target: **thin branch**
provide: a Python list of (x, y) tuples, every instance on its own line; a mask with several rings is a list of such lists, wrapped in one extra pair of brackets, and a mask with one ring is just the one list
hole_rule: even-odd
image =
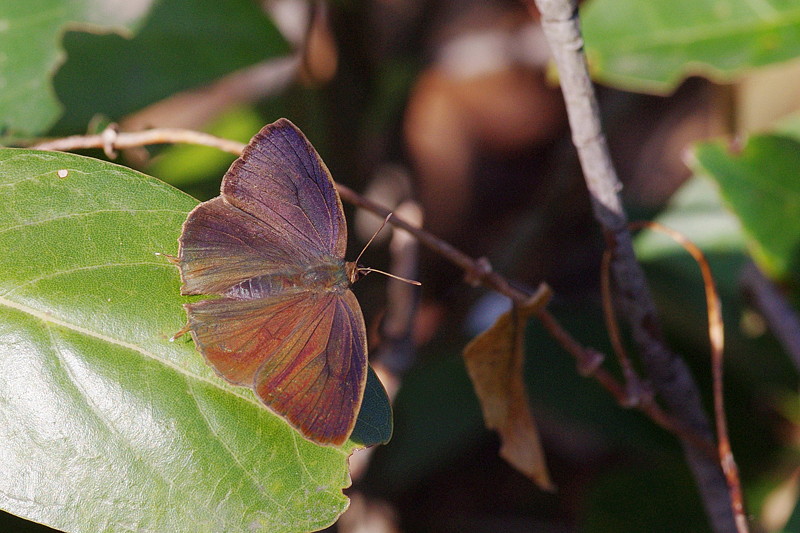
[[(465, 271), (465, 278), (474, 286), (482, 285), (506, 296), (519, 304), (525, 304), (533, 295), (512, 287), (504, 277), (492, 271), (490, 264), (484, 259), (475, 259), (465, 254), (445, 241), (397, 216), (389, 218), (389, 224), (405, 230), (427, 247)], [(573, 356), (582, 375), (594, 377), (616, 400), (623, 407), (630, 407), (625, 389), (612, 374), (600, 366), (604, 358), (603, 354), (593, 349), (584, 347), (566, 331), (546, 308), (537, 311), (536, 315), (550, 335), (569, 353)], [(111, 149), (143, 146), (148, 144), (189, 143), (209, 146), (240, 155), (245, 145), (205, 134), (179, 129), (157, 129), (142, 132), (118, 134)], [(714, 452), (710, 439), (666, 413), (651, 398), (640, 402), (636, 407), (664, 429), (677, 435), (683, 442), (690, 443), (700, 453), (713, 458)], [(61, 150), (95, 148), (108, 148), (107, 140), (101, 135), (67, 137), (36, 145), (37, 149)], [(390, 210), (360, 195), (344, 185), (335, 183), (337, 190), (344, 201), (367, 210), (383, 218), (390, 214)], [(121, 138), (124, 145), (116, 144)]]
[(611, 291), (610, 267), (612, 259), (611, 250), (607, 249), (603, 252), (601, 267), (601, 288), (604, 316), (612, 347), (616, 355), (626, 381), (628, 404), (632, 406), (639, 402), (642, 396), (642, 388), (639, 378), (627, 353), (622, 342), (613, 302)]
[[(704, 440), (714, 440), (711, 426), (703, 408), (696, 385), (684, 361), (670, 350), (664, 343), (654, 303), (641, 268), (634, 255), (631, 237), (619, 194), (621, 186), (614, 170), (600, 123), (598, 105), (586, 64), (576, 2), (568, 0), (526, 0), (533, 17), (541, 13), (542, 26), (558, 69), (561, 88), (564, 95), (572, 135), (590, 194), (595, 217), (603, 227), (614, 254), (613, 271), (618, 303), (631, 328), (633, 338), (639, 349), (648, 377), (673, 416), (702, 435)], [(717, 463), (688, 442), (683, 440), (684, 453), (696, 479), (713, 529), (718, 532), (737, 531), (734, 515), (729, 504), (729, 491), (724, 474)]]
[(764, 318), (769, 328), (781, 344), (794, 363), (796, 368), (800, 371), (800, 319), (786, 300), (785, 296), (777, 288), (761, 271), (753, 262), (748, 262), (743, 268), (741, 276), (741, 282), (745, 290), (751, 298), (755, 306)]
[[(159, 128), (135, 132), (124, 132), (116, 133), (113, 128), (108, 128), (103, 133), (95, 135), (77, 135), (43, 142), (32, 145), (28, 148), (42, 150), (69, 151), (95, 148), (108, 150), (109, 144), (115, 149), (122, 149), (157, 144), (175, 144), (180, 143), (210, 146), (235, 155), (240, 155), (246, 145), (239, 142), (224, 139), (208, 134), (191, 130), (176, 128)], [(113, 132), (113, 135), (109, 135), (109, 131)]]

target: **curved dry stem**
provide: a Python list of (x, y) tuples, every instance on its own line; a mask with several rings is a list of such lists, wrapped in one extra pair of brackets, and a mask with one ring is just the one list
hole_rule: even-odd
[(632, 230), (645, 228), (663, 233), (680, 245), (693, 257), (700, 269), (705, 290), (708, 319), (708, 329), (711, 351), (714, 409), (717, 434), (718, 457), (729, 487), (732, 508), (734, 512), (739, 533), (747, 533), (748, 529), (744, 508), (741, 485), (737, 466), (731, 450), (724, 407), (723, 367), (724, 351), (724, 327), (721, 311), (721, 304), (710, 267), (702, 251), (683, 234), (659, 223), (650, 221), (641, 221), (630, 224)]
[(612, 298), (610, 269), (613, 255), (611, 249), (606, 249), (602, 255), (601, 268), (601, 284), (602, 304), (606, 326), (613, 349), (617, 357), (626, 380), (627, 392), (627, 406), (633, 406), (642, 400), (642, 389), (640, 381), (622, 342)]

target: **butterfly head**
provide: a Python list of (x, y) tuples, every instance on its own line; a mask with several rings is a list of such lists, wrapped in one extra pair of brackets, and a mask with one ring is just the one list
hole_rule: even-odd
[(351, 285), (361, 279), (373, 270), (359, 265), (355, 262), (345, 262), (345, 272), (347, 279)]
[(369, 267), (366, 267), (359, 265), (355, 262), (347, 262), (345, 265), (345, 270), (347, 278), (351, 285), (364, 277), (371, 272), (376, 272), (397, 280), (413, 285), (419, 286), (421, 283), (417, 281), (400, 277), (387, 272)]

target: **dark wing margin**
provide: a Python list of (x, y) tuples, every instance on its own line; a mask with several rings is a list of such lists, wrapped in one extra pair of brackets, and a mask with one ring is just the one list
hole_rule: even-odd
[(362, 401), (366, 379), (367, 359), (365, 326), (361, 310), (353, 293), (347, 290), (340, 292), (309, 293), (305, 292), (254, 300), (216, 299), (186, 305), (193, 338), (198, 348), (218, 374), (235, 384), (251, 386), (262, 401), (310, 440), (325, 445), (341, 445), (346, 441), (353, 429)]
[(343, 259), (346, 249), (346, 227), (341, 203), (329, 171), (317, 152), (300, 130), (287, 119), (281, 119), (263, 128), (250, 142), (239, 159), (233, 163), (222, 182), (222, 195), (229, 203), (263, 221), (283, 234), (285, 238), (300, 243), (312, 253), (322, 256), (332, 256)]

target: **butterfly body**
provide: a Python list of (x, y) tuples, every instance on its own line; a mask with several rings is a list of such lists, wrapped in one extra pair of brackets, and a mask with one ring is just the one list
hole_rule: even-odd
[(264, 298), (282, 293), (287, 294), (293, 292), (336, 292), (340, 293), (350, 288), (351, 284), (346, 272), (346, 262), (333, 258), (328, 262), (324, 262), (305, 269), (295, 270), (289, 269), (252, 278), (245, 280), (231, 287), (224, 292), (224, 296), (236, 299), (249, 299)]
[(344, 261), (347, 240), (344, 214), (330, 174), (311, 144), (292, 123), (283, 118), (259, 131), (223, 178), (220, 196), (197, 206), (188, 216), (179, 240), (179, 261), (183, 294), (207, 294), (219, 297), (185, 305), (189, 329), (196, 346), (219, 375), (234, 384), (251, 387), (265, 405), (288, 421), (308, 439), (320, 444), (341, 445), (352, 432), (363, 396), (366, 379), (367, 355), (365, 326), (360, 307), (350, 287), (360, 274), (356, 264)]

